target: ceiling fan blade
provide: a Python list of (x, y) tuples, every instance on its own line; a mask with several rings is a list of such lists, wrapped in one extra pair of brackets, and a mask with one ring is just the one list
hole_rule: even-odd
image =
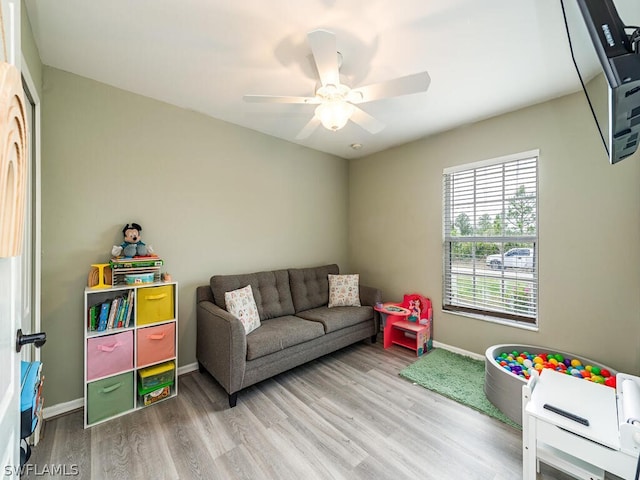
[(358, 107), (354, 106), (354, 111), (350, 118), (353, 122), (357, 124), (369, 132), (373, 134), (379, 133), (380, 131), (384, 129), (385, 125)]
[(349, 100), (353, 103), (364, 103), (384, 98), (400, 96), (422, 92), (428, 89), (431, 80), (429, 75), (426, 71), (406, 76), (397, 78), (384, 82), (373, 84), (351, 90)]
[(296, 139), (299, 140), (305, 139), (309, 137), (321, 123), (319, 118), (314, 115), (311, 119), (296, 136)]
[(244, 95), (243, 98), (245, 102), (254, 103), (279, 103), (302, 104), (317, 104), (321, 101), (315, 97), (307, 97), (285, 96), (256, 95), (255, 95)]
[(312, 51), (319, 76), (322, 85), (332, 84), (336, 86), (340, 84), (339, 75), (338, 54), (336, 37), (334, 33), (323, 29), (318, 29), (308, 33), (308, 41)]

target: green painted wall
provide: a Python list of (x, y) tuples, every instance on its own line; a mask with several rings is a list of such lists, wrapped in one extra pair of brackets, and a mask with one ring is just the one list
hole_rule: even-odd
[[(350, 163), (350, 236), (349, 260), (354, 271), (359, 271), (369, 284), (381, 286), (386, 301), (401, 299), (401, 294), (418, 291), (434, 300), (434, 340), (482, 355), (490, 345), (515, 342), (530, 345), (540, 345), (583, 355), (629, 373), (640, 374), (640, 153), (614, 166), (609, 165), (584, 96), (575, 94), (427, 138)], [(444, 168), (502, 156), (539, 148), (539, 331), (530, 331), (442, 312), (442, 292), (443, 237), (442, 230), (442, 174)]]
[(198, 114), (48, 67), (43, 68), (42, 147), (42, 327), (49, 336), (42, 354), (47, 376), (45, 397), (49, 406), (83, 397), (83, 293), (90, 264), (108, 261), (112, 245), (121, 244), (123, 224), (135, 221), (143, 226), (143, 240), (165, 259), (166, 269), (179, 284), (179, 366), (195, 363), (196, 318), (195, 311), (195, 287), (209, 282), (210, 275), (338, 263), (344, 271), (347, 267), (348, 162)]

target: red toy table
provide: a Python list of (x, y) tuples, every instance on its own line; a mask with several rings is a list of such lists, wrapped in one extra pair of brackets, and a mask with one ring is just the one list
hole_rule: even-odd
[(401, 307), (394, 303), (386, 303), (379, 307), (374, 307), (377, 311), (386, 316), (384, 324), (384, 349), (389, 348), (393, 343), (416, 351), (417, 356), (420, 356), (427, 351), (426, 347), (429, 333), (429, 327), (415, 322), (410, 322), (405, 319), (412, 313), (408, 309)]

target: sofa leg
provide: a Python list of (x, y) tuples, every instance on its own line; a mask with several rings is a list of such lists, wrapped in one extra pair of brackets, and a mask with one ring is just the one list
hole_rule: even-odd
[(200, 362), (198, 362), (198, 369), (200, 373), (205, 373), (206, 371), (206, 370), (202, 363)]
[(234, 392), (236, 393), (230, 394), (228, 395), (228, 399), (230, 408), (231, 408), (235, 407), (237, 402), (238, 392)]
[(375, 335), (371, 336), (371, 343), (375, 344), (377, 341), (377, 334), (373, 334)]

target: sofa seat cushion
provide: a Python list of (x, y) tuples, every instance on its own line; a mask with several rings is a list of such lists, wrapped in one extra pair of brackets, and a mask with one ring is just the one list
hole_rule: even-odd
[(325, 331), (323, 327), (320, 323), (314, 321), (310, 321), (294, 316), (287, 315), (275, 318), (262, 322), (261, 326), (246, 336), (247, 348), (247, 360), (253, 360), (261, 357), (316, 338), (324, 335)]
[(320, 323), (324, 328), (325, 333), (333, 332), (372, 319), (374, 314), (373, 308), (369, 306), (353, 307), (334, 307), (330, 308), (326, 306), (296, 313), (296, 315), (302, 318)]

